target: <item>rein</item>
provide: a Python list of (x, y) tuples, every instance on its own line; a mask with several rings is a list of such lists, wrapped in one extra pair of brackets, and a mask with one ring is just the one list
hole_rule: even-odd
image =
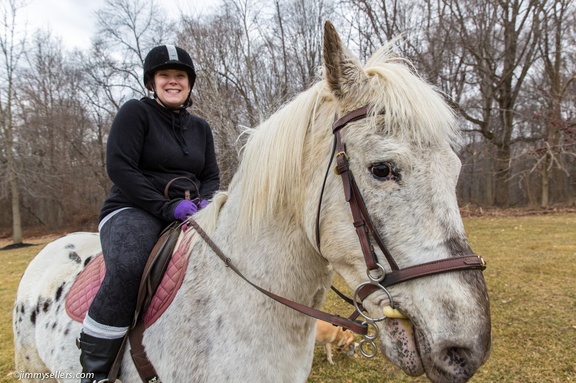
[(226, 257), (219, 247), (218, 247), (191, 216), (187, 221), (192, 226), (221, 260), (233, 271), (241, 278), (259, 291), (278, 302), (283, 304), (306, 315), (328, 322), (334, 325), (341, 326), (361, 335), (366, 335), (368, 330), (366, 325), (350, 319), (343, 318), (339, 316), (330, 314), (304, 305), (282, 297), (275, 294), (255, 284), (242, 274), (233, 264), (230, 258)]

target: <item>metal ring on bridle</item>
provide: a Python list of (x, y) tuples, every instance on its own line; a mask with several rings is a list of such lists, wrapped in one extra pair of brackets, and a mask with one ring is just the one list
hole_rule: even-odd
[[(359, 350), (362, 355), (367, 358), (372, 358), (377, 355), (378, 349), (375, 341), (373, 341), (379, 337), (379, 328), (373, 321), (367, 321), (362, 324), (373, 326), (376, 332), (372, 335), (367, 334), (363, 336), (363, 339), (359, 343)], [(371, 348), (371, 351), (366, 351), (366, 344)]]
[[(380, 330), (376, 323), (377, 322), (385, 320), (386, 316), (378, 318), (372, 318), (365, 314), (363, 309), (360, 307), (358, 294), (362, 287), (366, 285), (376, 285), (386, 293), (389, 299), (390, 305), (394, 307), (392, 296), (388, 290), (379, 284), (370, 282), (366, 282), (358, 285), (354, 292), (353, 303), (357, 313), (366, 320), (363, 324), (371, 325), (375, 330), (373, 335), (367, 334), (363, 335), (363, 339), (359, 342), (359, 351), (364, 357), (371, 358), (377, 355), (378, 348), (375, 340), (378, 339)], [(367, 346), (371, 347), (371, 351), (366, 350)]]
[(368, 285), (374, 285), (385, 292), (388, 297), (391, 307), (394, 308), (394, 302), (391, 293), (387, 289), (380, 285), (369, 282), (365, 282), (357, 286), (354, 292), (353, 301), (354, 306), (359, 315), (363, 317), (366, 321), (377, 322), (385, 320), (387, 316), (383, 316), (379, 318), (373, 318), (366, 315), (363, 311), (358, 302), (359, 301), (358, 296), (359, 292), (363, 286)]
[[(386, 272), (383, 266), (378, 263), (376, 263), (377, 268), (372, 270), (368, 269), (367, 270), (367, 275), (370, 281), (376, 283), (383, 281), (386, 275)], [(373, 276), (371, 273), (375, 271), (380, 274), (377, 276)]]

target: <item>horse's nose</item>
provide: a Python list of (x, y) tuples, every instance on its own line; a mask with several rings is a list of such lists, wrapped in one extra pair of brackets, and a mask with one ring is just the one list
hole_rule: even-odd
[(482, 347), (478, 347), (446, 346), (436, 352), (436, 357), (432, 357), (433, 365), (433, 369), (427, 369), (428, 376), (433, 382), (460, 383), (467, 382), (478, 369), (487, 359), (489, 351)]

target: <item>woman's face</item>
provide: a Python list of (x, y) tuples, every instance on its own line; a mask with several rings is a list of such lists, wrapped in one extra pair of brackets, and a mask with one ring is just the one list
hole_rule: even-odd
[(177, 69), (160, 69), (154, 73), (154, 86), (157, 96), (163, 105), (169, 108), (177, 108), (183, 105), (187, 100), (190, 90), (188, 75), (186, 71)]

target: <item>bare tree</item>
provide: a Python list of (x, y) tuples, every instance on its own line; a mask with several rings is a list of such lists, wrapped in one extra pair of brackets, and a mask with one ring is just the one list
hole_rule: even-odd
[(20, 194), (20, 186), (18, 156), (15, 150), (15, 131), (17, 127), (14, 117), (15, 107), (15, 74), (24, 52), (24, 39), (19, 39), (16, 29), (17, 12), (24, 4), (17, 0), (8, 0), (2, 2), (0, 26), (3, 28), (0, 37), (0, 50), (2, 54), (2, 79), (0, 87), (0, 134), (2, 135), (3, 171), (6, 175), (11, 198), (12, 222), (12, 240), (14, 244), (22, 244), (22, 226)]
[(576, 193), (573, 176), (576, 171), (576, 93), (575, 8), (573, 0), (339, 0), (224, 0), (223, 5), (209, 14), (169, 19), (152, 0), (106, 0), (105, 6), (97, 12), (99, 30), (88, 49), (66, 52), (59, 41), (48, 33), (38, 32), (30, 45), (16, 36), (14, 25), (20, 0), (2, 2), (2, 60), (0, 90), (0, 209), (7, 212), (12, 206), (13, 217), (0, 216), (2, 225), (13, 224), (14, 242), (21, 241), (21, 225), (39, 223), (52, 227), (63, 225), (73, 216), (76, 224), (95, 224), (95, 216), (110, 186), (105, 171), (105, 145), (109, 127), (119, 107), (128, 99), (146, 95), (142, 80), (142, 67), (145, 53), (158, 44), (177, 44), (191, 52), (197, 72), (192, 111), (206, 119), (213, 128), (224, 189), (236, 170), (245, 126), (254, 127), (318, 78), (320, 63), (321, 26), (327, 18), (337, 23), (344, 37), (363, 60), (387, 41), (396, 38), (394, 50), (411, 61), (421, 76), (438, 86), (462, 117), (466, 143), (460, 154), (464, 165), (459, 190), (464, 200), (488, 205), (539, 204), (547, 206), (554, 202), (569, 201)]
[(269, 116), (298, 92), (304, 90), (317, 78), (320, 65), (321, 24), (334, 12), (325, 0), (296, 0), (285, 2), (276, 1), (272, 3), (259, 0), (227, 0), (219, 10), (200, 19), (188, 18), (184, 22), (179, 41), (190, 50), (198, 71), (198, 77), (194, 92), (195, 110), (213, 125), (222, 173), (222, 185), (226, 186), (228, 181), (234, 173), (238, 162), (237, 152), (242, 143), (237, 141), (243, 126), (253, 127)]
[(61, 227), (69, 222), (71, 216), (78, 222), (83, 217), (95, 219), (95, 207), (92, 202), (97, 189), (93, 170), (94, 136), (91, 129), (92, 123), (88, 117), (80, 90), (83, 84), (83, 73), (62, 48), (61, 42), (53, 38), (49, 32), (38, 31), (28, 49), (27, 68), (21, 70), (22, 76), (17, 82), (19, 90), (19, 119), (21, 123), (17, 144), (18, 152), (22, 159), (24, 175), (22, 195), (24, 207), (30, 212), (38, 222), (51, 227)]
[(494, 147), (492, 151), (494, 180), (494, 203), (499, 206), (509, 205), (509, 198), (511, 173), (512, 147), (514, 143), (527, 139), (515, 133), (515, 120), (517, 116), (518, 98), (530, 69), (534, 63), (541, 30), (540, 20), (542, 8), (540, 2), (515, 0), (481, 1), (473, 0), (465, 1), (443, 0), (440, 4), (450, 11), (452, 32), (460, 38), (455, 41), (462, 49), (452, 51), (461, 54), (459, 71), (455, 73), (454, 82), (460, 85), (464, 79), (467, 89), (460, 87), (466, 92), (460, 96), (459, 103), (455, 105), (465, 119), (477, 127), (469, 132), (478, 132)]
[[(145, 56), (152, 47), (162, 44), (173, 43), (176, 36), (176, 22), (168, 17), (162, 9), (154, 0), (106, 0), (104, 7), (97, 12), (98, 37), (93, 40), (92, 52), (85, 58), (86, 62), (85, 69), (89, 74), (105, 91), (110, 101), (119, 106), (124, 97), (145, 94), (146, 90), (142, 82), (142, 68)], [(95, 68), (94, 72), (89, 70)]]
[(550, 203), (550, 186), (553, 178), (556, 183), (557, 189), (563, 192), (567, 190), (568, 179), (567, 162), (576, 156), (576, 143), (573, 137), (576, 132), (574, 128), (574, 120), (570, 121), (570, 114), (566, 113), (566, 109), (571, 107), (570, 99), (573, 100), (572, 85), (576, 77), (575, 52), (570, 52), (570, 40), (574, 41), (574, 22), (576, 15), (572, 0), (555, 0), (549, 2), (544, 12), (542, 40), (539, 49), (542, 65), (541, 76), (537, 76), (534, 80), (535, 86), (540, 96), (543, 113), (538, 114), (538, 119), (543, 125), (543, 139), (539, 150), (534, 151), (538, 160), (534, 168), (539, 170), (541, 177), (541, 207), (548, 207)]

